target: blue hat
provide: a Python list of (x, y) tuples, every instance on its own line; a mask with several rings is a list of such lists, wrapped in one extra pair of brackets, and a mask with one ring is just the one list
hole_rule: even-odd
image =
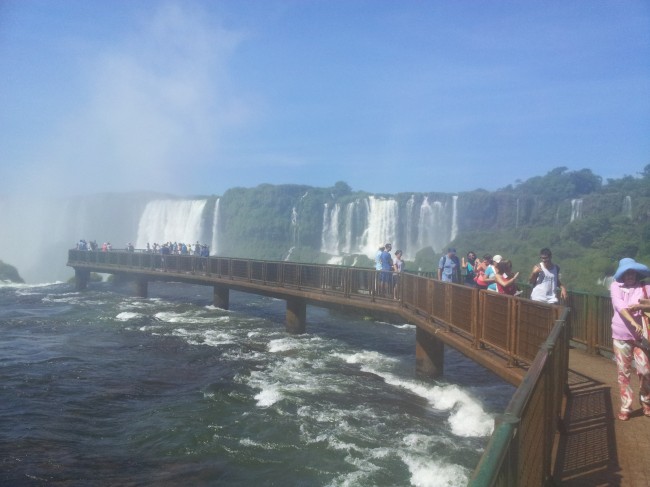
[(448, 251), (450, 253), (456, 253), (456, 249), (454, 248), (449, 248)]
[(650, 276), (650, 268), (643, 264), (637, 262), (631, 258), (624, 258), (619, 261), (619, 265), (614, 275), (614, 279), (618, 282), (622, 282), (623, 276), (624, 273), (629, 270), (633, 270), (643, 277), (647, 277)]

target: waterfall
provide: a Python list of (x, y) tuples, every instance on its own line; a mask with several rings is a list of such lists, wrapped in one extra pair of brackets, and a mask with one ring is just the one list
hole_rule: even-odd
[(396, 225), (398, 218), (398, 204), (396, 200), (392, 199), (387, 199), (373, 196), (369, 196), (367, 200), (368, 202), (368, 222), (367, 229), (364, 236), (363, 246), (360, 253), (363, 253), (369, 256), (374, 256), (379, 246), (389, 242), (395, 245), (401, 245), (401, 243), (396, 241)]
[(136, 248), (145, 248), (147, 243), (181, 242), (186, 243), (193, 243), (200, 240), (202, 233), (202, 216), (207, 200), (156, 200), (148, 203), (140, 219), (136, 244)]
[(452, 199), (452, 213), (451, 232), (450, 236), (449, 241), (453, 241), (456, 237), (458, 233), (457, 212), (457, 204), (458, 196), (453, 194)]
[(415, 195), (411, 195), (409, 199), (406, 204), (406, 224), (405, 228), (406, 234), (405, 242), (403, 251), (406, 251), (408, 249), (414, 249), (416, 245), (415, 243), (417, 238), (417, 226), (413, 223), (416, 221), (414, 213), (416, 201), (415, 200)]
[(581, 218), (582, 216), (582, 199), (572, 199), (571, 202), (571, 215), (570, 222), (572, 222)]
[(297, 244), (298, 234), (298, 213), (296, 208), (295, 205), (292, 209), (291, 218), (291, 223), (290, 223), (292, 235), (292, 243), (294, 246)]
[(345, 207), (343, 224), (344, 230), (343, 240), (340, 246), (341, 252), (344, 254), (358, 253), (360, 244), (359, 239), (360, 237), (358, 229), (361, 220), (365, 220), (366, 212), (366, 208), (365, 204), (362, 205), (358, 199), (357, 201), (348, 203)]
[(417, 251), (423, 248), (431, 246), (435, 251), (439, 251), (451, 240), (450, 236), (450, 232), (446, 224), (447, 218), (445, 205), (439, 201), (435, 201), (431, 204), (427, 195), (424, 199), (420, 208), (420, 213), (418, 221), (418, 237), (414, 248), (409, 249), (413, 258)]
[(400, 207), (399, 201), (392, 198), (369, 196), (343, 205), (332, 203), (325, 204), (323, 211), (323, 224), (321, 236), (321, 252), (336, 256), (355, 254), (364, 254), (373, 259), (378, 247), (390, 241), (395, 249), (401, 248), (409, 258), (414, 258), (417, 251), (429, 246), (439, 251), (458, 235), (458, 219), (457, 196), (453, 196), (451, 202), (446, 204), (440, 201), (434, 201), (428, 196), (420, 196), (421, 200), (414, 194)]
[(624, 217), (631, 219), (632, 219), (632, 204), (631, 197), (628, 195), (624, 197), (623, 204), (623, 208), (622, 212)]
[(338, 247), (339, 241), (339, 222), (340, 204), (334, 204), (330, 210), (330, 203), (325, 203), (323, 213), (323, 224), (321, 236), (321, 252), (336, 255), (339, 253)]
[(219, 217), (219, 210), (220, 198), (217, 198), (215, 204), (213, 215), (212, 230), (212, 238), (210, 246), (210, 255), (218, 255), (218, 239)]

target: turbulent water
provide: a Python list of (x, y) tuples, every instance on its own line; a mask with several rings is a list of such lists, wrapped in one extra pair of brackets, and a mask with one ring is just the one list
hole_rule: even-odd
[(284, 301), (232, 292), (229, 312), (211, 306), (212, 288), (175, 284), (149, 283), (149, 299), (131, 297), (128, 290), (101, 283), (80, 294), (69, 284), (0, 287), (0, 376), (0, 485), (17, 486), (45, 485), (86, 486), (124, 485), (430, 486), (465, 485), (489, 438), (495, 415), (502, 411), (513, 392), (512, 388), (450, 349), (446, 350), (444, 382), (422, 381), (414, 375), (415, 328), (405, 324), (391, 324), (309, 307), (307, 333), (298, 337), (284, 332)]

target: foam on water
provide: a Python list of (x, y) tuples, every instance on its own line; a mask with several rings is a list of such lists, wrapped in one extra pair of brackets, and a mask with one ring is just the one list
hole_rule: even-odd
[(392, 326), (398, 329), (415, 329), (416, 327), (415, 325), (409, 324), (394, 324)]
[(17, 283), (9, 281), (4, 280), (0, 280), (0, 288), (13, 288), (17, 289), (17, 294), (23, 295), (24, 294), (30, 294), (27, 290), (34, 289), (38, 289), (43, 287), (47, 287), (64, 283), (61, 281), (56, 281), (48, 283), (33, 283), (29, 284), (25, 283)]
[(307, 339), (305, 338), (291, 336), (293, 337), (286, 337), (270, 340), (268, 344), (268, 349), (270, 353), (279, 353), (294, 350), (299, 350), (304, 351), (321, 345), (323, 341), (320, 337), (311, 337)]
[(492, 416), (485, 412), (479, 402), (462, 389), (454, 385), (433, 385), (411, 379), (404, 379), (387, 370), (386, 364), (396, 361), (374, 351), (364, 351), (351, 354), (337, 354), (349, 364), (361, 364), (361, 370), (379, 376), (388, 384), (405, 389), (412, 393), (424, 398), (437, 410), (450, 411), (449, 422), (452, 432), (457, 435), (465, 437), (474, 436), (488, 436), (493, 432), (494, 420)]
[(220, 317), (210, 316), (204, 316), (194, 311), (180, 313), (171, 311), (162, 311), (154, 314), (155, 318), (161, 321), (169, 323), (198, 324), (214, 324), (215, 322), (220, 320)]
[(236, 343), (235, 337), (228, 332), (216, 330), (199, 330), (193, 331), (182, 328), (172, 330), (171, 335), (181, 337), (185, 339), (187, 343), (197, 345), (218, 346), (228, 344)]
[(363, 351), (350, 354), (336, 353), (332, 355), (339, 357), (349, 364), (389, 364), (396, 363), (397, 359), (385, 355), (375, 351)]
[(257, 402), (257, 406), (261, 408), (265, 408), (271, 406), (282, 399), (283, 395), (280, 390), (278, 384), (272, 384), (266, 383), (260, 392), (253, 397)]
[(411, 475), (410, 480), (411, 485), (418, 487), (439, 487), (444, 486), (455, 487), (459, 487), (467, 485), (468, 477), (470, 472), (461, 466), (455, 464), (445, 463), (428, 457), (416, 456), (402, 450), (399, 455), (408, 468)]
[(133, 319), (140, 318), (142, 315), (140, 313), (130, 312), (120, 312), (115, 318), (119, 321), (128, 321)]

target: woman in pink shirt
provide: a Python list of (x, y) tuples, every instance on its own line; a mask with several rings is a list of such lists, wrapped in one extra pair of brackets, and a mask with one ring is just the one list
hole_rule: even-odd
[(636, 369), (640, 384), (639, 397), (645, 416), (650, 417), (650, 362), (648, 356), (649, 350), (643, 348), (641, 340), (643, 336), (643, 309), (648, 306), (639, 303), (646, 297), (644, 293), (650, 293), (650, 286), (646, 287), (640, 280), (650, 275), (650, 269), (646, 266), (637, 262), (630, 258), (620, 259), (619, 265), (610, 288), (611, 299), (614, 311), (611, 327), (612, 331), (613, 345), (617, 365), (618, 381), (620, 390), (621, 406), (618, 419), (625, 421), (629, 419), (632, 411), (633, 393), (630, 383), (632, 360), (636, 365)]

